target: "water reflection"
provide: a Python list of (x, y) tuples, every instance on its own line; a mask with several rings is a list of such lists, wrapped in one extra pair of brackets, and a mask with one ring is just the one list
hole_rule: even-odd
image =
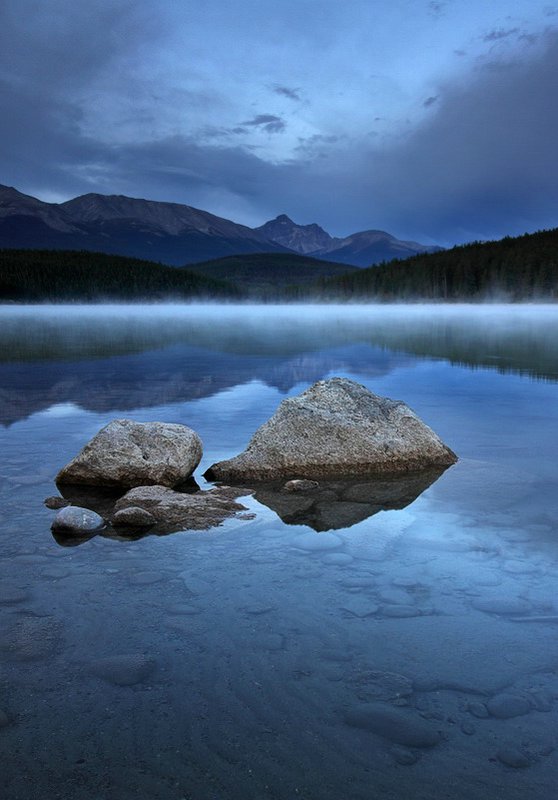
[(316, 488), (294, 492), (285, 491), (282, 483), (264, 485), (257, 487), (254, 496), (256, 500), (273, 510), (284, 523), (291, 525), (303, 525), (320, 532), (351, 527), (382, 511), (402, 509), (414, 502), (419, 496), (442, 475), (445, 469), (432, 469), (408, 475), (384, 478), (329, 481), (320, 481)]
[(528, 375), (555, 381), (558, 377), (558, 310), (554, 306), (522, 307), (307, 306), (263, 306), (259, 307), (223, 306), (77, 307), (52, 307), (0, 307), (0, 423), (9, 424), (50, 406), (72, 403), (93, 411), (146, 407), (210, 396), (228, 387), (256, 379), (287, 392), (295, 383), (316, 381), (330, 371), (359, 371), (370, 376), (386, 374), (405, 360), (401, 353), (446, 359), (454, 363)]

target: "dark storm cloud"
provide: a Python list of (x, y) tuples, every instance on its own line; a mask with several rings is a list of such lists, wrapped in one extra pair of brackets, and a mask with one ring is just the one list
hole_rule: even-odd
[(299, 89), (291, 88), (286, 86), (274, 85), (273, 90), (276, 94), (284, 96), (292, 100), (300, 102), (301, 98), (299, 93)]
[[(148, 48), (160, 33), (157, 20), (147, 18), (152, 3), (97, 0), (91, 12), (89, 6), (53, 0), (45, 5), (24, 0), (22, 4), (4, 0), (0, 4), (0, 181), (28, 192), (69, 197), (89, 191), (126, 194), (187, 203), (240, 220), (239, 208), (257, 224), (283, 211), (302, 223), (317, 221), (336, 235), (371, 228), (384, 228), (403, 238), (426, 238), (444, 243), (516, 233), (558, 224), (558, 168), (554, 151), (558, 133), (558, 105), (554, 102), (558, 61), (558, 33), (548, 32), (516, 60), (487, 62), (462, 81), (448, 84), (424, 101), (430, 112), (420, 128), (387, 139), (385, 134), (374, 139), (356, 128), (351, 139), (325, 128), (298, 140), (289, 162), (264, 160), (254, 142), (237, 146), (242, 137), (261, 131), (271, 134), (285, 131), (286, 120), (272, 113), (259, 114), (233, 127), (218, 124), (189, 133), (153, 132), (144, 108), (131, 107), (132, 117), (146, 121), (131, 127), (133, 134), (113, 135), (112, 110), (99, 115), (100, 125), (87, 126), (84, 119), (97, 113), (95, 90), (103, 101), (103, 82), (122, 83), (123, 97), (135, 98), (134, 70), (126, 62), (138, 57), (147, 58)], [(172, 104), (187, 109), (193, 98), (182, 94)], [(200, 103), (212, 104), (210, 96), (198, 98)]]
[(483, 36), (483, 41), (488, 42), (493, 42), (508, 38), (517, 34), (520, 33), (520, 29), (516, 27), (509, 29), (496, 29), (490, 32)]
[(280, 117), (269, 114), (260, 114), (249, 120), (247, 120), (241, 123), (242, 126), (256, 127), (271, 133), (278, 133), (284, 131), (286, 127), (286, 123)]
[(445, 87), (435, 115), (406, 140), (381, 155), (369, 153), (368, 177), (361, 189), (362, 193), (379, 199), (389, 221), (414, 235), (427, 234), (449, 240), (518, 233), (544, 226), (557, 226), (558, 220), (558, 164), (555, 154), (558, 131), (558, 106), (555, 102), (556, 80), (558, 73), (558, 32), (546, 33), (545, 47), (529, 60), (522, 57), (504, 62), (488, 63), (477, 71), (468, 84)]

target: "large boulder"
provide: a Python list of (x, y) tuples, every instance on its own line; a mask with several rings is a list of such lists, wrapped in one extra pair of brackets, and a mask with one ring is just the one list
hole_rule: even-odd
[(446, 467), (456, 462), (457, 456), (441, 440), (405, 403), (377, 396), (360, 384), (344, 378), (334, 378), (316, 383), (300, 395), (283, 401), (272, 418), (257, 430), (245, 451), (234, 458), (213, 464), (205, 474), (208, 479), (235, 482), (296, 477), (317, 477), (396, 473), (421, 470), (428, 467)]
[(199, 463), (202, 455), (202, 444), (198, 435), (185, 425), (157, 422), (139, 423), (124, 418), (112, 421), (97, 433), (84, 447), (79, 454), (57, 474), (56, 483), (129, 488), (144, 485), (161, 485), (173, 487), (187, 480)]

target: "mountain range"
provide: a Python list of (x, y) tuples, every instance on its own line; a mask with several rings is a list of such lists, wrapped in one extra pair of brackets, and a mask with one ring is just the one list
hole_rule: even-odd
[(259, 227), (251, 228), (186, 205), (125, 197), (121, 195), (86, 194), (62, 203), (47, 203), (9, 187), (0, 185), (0, 248), (33, 249), (86, 250), (153, 260), (169, 265), (180, 266), (232, 255), (255, 253), (296, 253), (350, 266), (363, 267), (394, 259), (406, 258), (417, 254), (437, 251), (441, 248), (400, 240), (383, 231), (373, 230), (358, 232), (344, 238), (333, 237), (317, 224), (299, 225), (283, 214)]

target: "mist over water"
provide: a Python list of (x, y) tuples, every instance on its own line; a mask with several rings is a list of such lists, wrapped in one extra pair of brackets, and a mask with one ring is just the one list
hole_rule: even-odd
[[(8, 722), (0, 731), (5, 753), (3, 786), (5, 798), (88, 796), (105, 800), (200, 800), (384, 798), (550, 800), (558, 780), (558, 547), (555, 500), (558, 439), (558, 309), (554, 306), (120, 306), (0, 307), (0, 496), (0, 706)], [(237, 454), (284, 397), (332, 374), (348, 376), (379, 394), (405, 400), (460, 457), (448, 471), (404, 487), (325, 486), (313, 508), (292, 510), (275, 491), (241, 499), (252, 519), (233, 519), (207, 533), (186, 532), (125, 542), (98, 536), (73, 547), (61, 547), (49, 533), (52, 516), (41, 501), (56, 491), (52, 477), (103, 424), (116, 417), (185, 423), (200, 433), (205, 448), (197, 479), (212, 462)]]

